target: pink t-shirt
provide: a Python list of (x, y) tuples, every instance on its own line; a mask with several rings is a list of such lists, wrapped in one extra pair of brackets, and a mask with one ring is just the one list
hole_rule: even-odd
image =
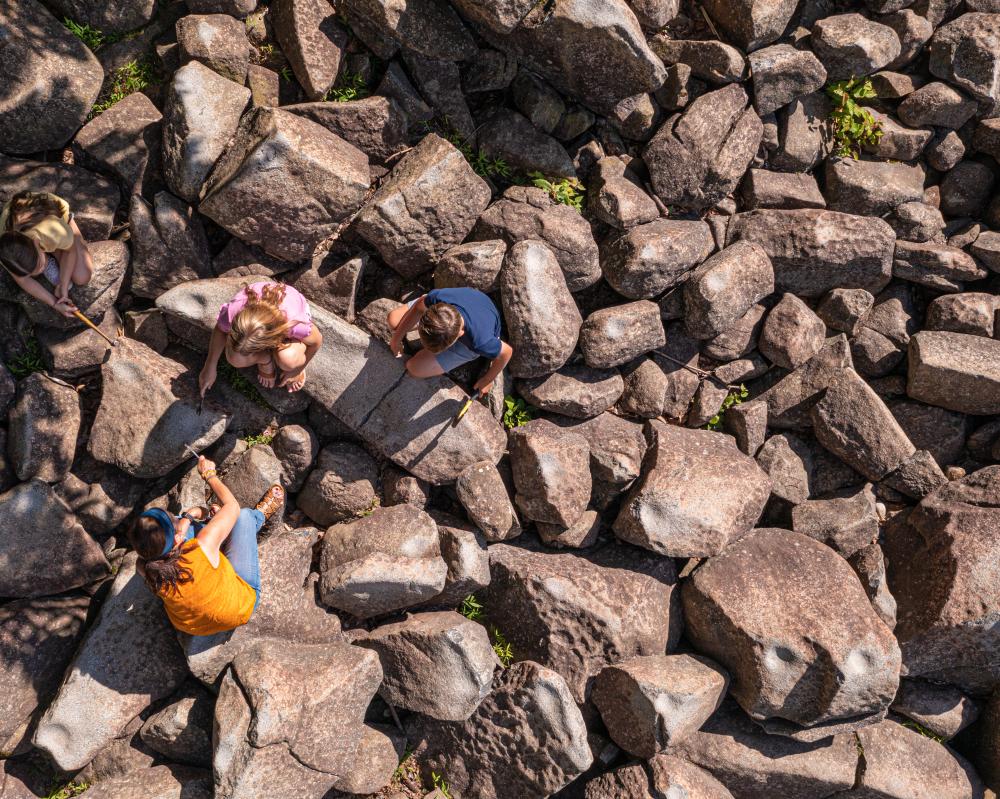
[[(288, 330), (288, 337), (297, 340), (303, 340), (309, 335), (312, 329), (312, 322), (307, 301), (302, 294), (290, 286), (286, 286), (284, 296), (280, 307), (288, 320), (297, 322)], [(223, 333), (228, 333), (236, 316), (245, 306), (247, 302), (247, 289), (243, 288), (230, 301), (221, 307), (217, 320), (217, 326)], [(259, 295), (261, 289), (269, 284), (263, 281), (252, 284), (248, 287), (252, 289)]]

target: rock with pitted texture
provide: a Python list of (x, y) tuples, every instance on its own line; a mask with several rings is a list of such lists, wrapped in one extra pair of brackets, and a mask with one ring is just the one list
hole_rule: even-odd
[(977, 263), (974, 258), (963, 250), (949, 245), (932, 241), (924, 242), (910, 242), (898, 240), (895, 247), (893, 266), (894, 276), (919, 284), (940, 292), (961, 292), (964, 287), (964, 281), (973, 281), (985, 278), (989, 272)]
[(536, 419), (511, 430), (508, 438), (513, 476), (516, 489), (515, 501), (523, 514), (528, 518), (537, 521), (568, 526), (576, 522), (585, 510), (591, 494), (592, 482), (589, 466), (589, 445), (585, 438), (569, 430), (561, 428), (544, 419)]
[(372, 163), (383, 164), (407, 148), (408, 119), (401, 105), (394, 98), (377, 95), (344, 102), (325, 101), (283, 106), (283, 109), (310, 119), (356, 147), (368, 156)]
[(731, 327), (756, 303), (774, 291), (774, 272), (766, 252), (757, 244), (738, 242), (711, 257), (691, 273), (684, 287), (685, 325), (689, 334), (699, 339), (713, 338)]
[(915, 128), (927, 125), (932, 125), (951, 130), (957, 130), (976, 114), (977, 107), (976, 102), (944, 82), (931, 82), (906, 95), (898, 109), (899, 119), (905, 124)]
[(818, 297), (835, 288), (863, 288), (876, 295), (891, 279), (893, 254), (896, 241), (895, 233), (889, 225), (881, 219), (819, 209), (783, 210), (768, 209), (736, 214), (727, 230), (727, 243), (743, 240), (759, 244), (770, 257), (774, 269), (776, 290), (794, 293), (800, 297)]
[(99, 545), (90, 537), (70, 510), (47, 483), (34, 480), (18, 485), (0, 496), (0, 597), (33, 597), (57, 594), (101, 580), (109, 574), (110, 567)]
[(685, 799), (733, 799), (733, 794), (707, 771), (681, 758), (666, 754), (659, 754), (652, 758), (645, 767), (641, 764), (632, 764), (620, 767), (588, 782), (584, 794), (584, 799), (653, 799), (664, 796), (671, 797), (676, 796)]
[(521, 527), (514, 507), (501, 474), (492, 462), (484, 461), (470, 465), (464, 470), (456, 482), (455, 488), (458, 498), (472, 522), (479, 528), (486, 540), (491, 542), (508, 540), (521, 534)]
[(826, 197), (830, 208), (835, 211), (871, 216), (882, 216), (890, 212), (903, 203), (920, 201), (922, 197), (925, 172), (923, 166), (906, 164), (835, 157), (827, 160), (825, 173)]
[(728, 675), (708, 659), (689, 655), (653, 655), (628, 659), (604, 668), (595, 681), (591, 696), (613, 740), (630, 754), (640, 758), (650, 758), (682, 740), (700, 727), (716, 710), (725, 695), (728, 684)]
[(497, 799), (514, 796), (530, 799), (543, 799), (555, 793), (589, 768), (593, 760), (583, 718), (565, 681), (559, 674), (534, 662), (517, 662), (496, 674), (489, 694), (469, 719), (461, 722), (440, 722), (415, 716), (406, 732), (424, 769), (447, 776), (447, 782), (455, 796)]
[(198, 61), (223, 76), (239, 84), (245, 83), (251, 53), (245, 25), (229, 14), (190, 14), (179, 19), (176, 24), (179, 59), (182, 65), (194, 60)]
[(18, 383), (17, 397), (7, 420), (7, 452), (19, 479), (23, 481), (36, 479), (51, 483), (59, 482), (69, 471), (72, 465), (81, 421), (80, 399), (76, 389), (60, 381), (56, 381), (37, 371)]
[(378, 693), (392, 706), (414, 711), (441, 721), (461, 721), (470, 717), (489, 692), (498, 662), (485, 627), (452, 611), (413, 614), (401, 622), (380, 626), (358, 641), (356, 645), (376, 651), (382, 667), (383, 679)]
[(434, 288), (472, 287), (485, 293), (494, 293), (498, 288), (498, 279), (507, 249), (506, 243), (502, 240), (472, 241), (450, 248), (438, 259), (434, 271)]
[(616, 157), (604, 157), (599, 160), (591, 170), (588, 183), (588, 208), (598, 219), (618, 229), (626, 230), (638, 225), (656, 220), (660, 215), (656, 204), (643, 189), (640, 181), (635, 178), (622, 160)]
[(32, 741), (36, 747), (46, 752), (61, 769), (74, 772), (89, 763), (96, 754), (120, 734), (128, 723), (151, 703), (170, 695), (182, 682), (187, 673), (183, 655), (160, 599), (151, 592), (136, 569), (137, 558), (133, 553), (126, 556), (96, 620), (88, 632), (67, 672), (57, 695), (40, 721)]
[(847, 559), (876, 540), (879, 534), (879, 522), (876, 510), (876, 502), (871, 486), (867, 483), (861, 490), (825, 499), (810, 499), (795, 505), (792, 511), (792, 529), (827, 544)]
[(753, 81), (754, 103), (757, 113), (762, 116), (772, 113), (797, 98), (822, 88), (826, 81), (827, 73), (820, 61), (809, 50), (799, 50), (787, 44), (777, 44), (752, 52), (749, 58)]
[[(213, 767), (216, 799), (237, 799), (247, 795), (267, 799), (293, 795), (307, 799), (320, 799), (331, 789), (345, 785), (362, 760), (361, 742), (365, 736), (364, 713), (383, 678), (377, 654), (345, 643), (318, 645), (274, 641), (259, 643), (238, 655), (221, 683), (215, 710)], [(300, 687), (311, 681), (315, 689), (304, 694)]]
[(643, 157), (649, 169), (654, 190), (664, 203), (694, 210), (704, 209), (717, 203), (734, 190), (757, 150), (762, 136), (763, 126), (753, 108), (747, 106), (747, 94), (737, 83), (701, 96), (687, 107), (682, 114), (669, 118), (646, 147)]
[(85, 121), (100, 91), (104, 76), (101, 65), (84, 43), (72, 34), (37, 0), (25, 0), (16, 4), (6, 4), (0, 11), (0, 27), (4, 32), (3, 48), (0, 57), (0, 72), (6, 76), (4, 93), (0, 100), (0, 152), (8, 154), (27, 154), (60, 148), (68, 142)]
[(785, 293), (777, 304), (769, 311), (760, 335), (759, 344), (760, 352), (775, 365), (789, 369), (795, 369), (808, 361), (821, 350), (825, 342), (826, 329), (822, 320), (801, 300), (793, 294)]
[(930, 56), (929, 69), (935, 75), (944, 79), (966, 91), (978, 100), (995, 106), (1000, 99), (1000, 51), (995, 44), (1000, 33), (1000, 13), (973, 12), (964, 14), (937, 29), (929, 44)]
[(613, 406), (624, 391), (624, 382), (617, 369), (596, 369), (583, 364), (568, 364), (550, 375), (540, 378), (522, 379), (517, 382), (518, 393), (529, 403), (541, 409), (573, 418), (584, 419), (594, 417)]
[(187, 203), (170, 193), (165, 191), (157, 193), (153, 205), (137, 195), (133, 196), (129, 215), (130, 239), (133, 250), (131, 292), (141, 297), (154, 298), (174, 286), (188, 281), (211, 277), (214, 275), (209, 249), (201, 219)]
[(434, 134), (430, 134), (404, 156), (359, 215), (354, 225), (357, 232), (377, 249), (385, 262), (404, 277), (413, 277), (433, 267), (433, 263), (451, 247), (462, 242), (489, 203), (490, 191), (486, 182), (476, 175), (460, 151), (450, 143)]
[[(697, 651), (716, 659), (732, 676), (732, 694), (742, 707), (769, 731), (812, 742), (883, 719), (899, 684), (900, 650), (890, 630), (876, 614), (850, 566), (831, 549), (799, 533), (767, 528), (756, 530), (697, 569), (682, 590), (687, 634)], [(753, 573), (752, 582), (739, 576)]]
[(99, 784), (93, 784), (87, 791), (96, 799), (213, 799), (212, 773), (206, 769), (170, 764), (144, 767), (110, 779), (100, 780)]
[(613, 528), (618, 538), (669, 557), (703, 557), (715, 555), (749, 532), (760, 516), (771, 490), (771, 481), (752, 459), (740, 452), (732, 438), (716, 432), (688, 429), (651, 421), (650, 426), (654, 439), (643, 462), (643, 474), (624, 500)]
[(319, 525), (326, 527), (370, 511), (378, 502), (379, 471), (376, 462), (363, 448), (348, 442), (333, 442), (321, 450), (315, 467), (308, 477), (297, 499), (297, 506)]
[(893, 712), (915, 721), (935, 734), (947, 740), (953, 737), (979, 717), (980, 713), (980, 703), (951, 686), (909, 679), (902, 679), (900, 685), (900, 689), (891, 707)]
[(377, 507), (367, 516), (331, 527), (324, 538), (321, 560), (320, 596), (324, 604), (363, 619), (416, 605), (439, 594), (445, 587), (447, 565), (441, 556), (437, 527), (433, 519), (415, 506), (403, 504), (384, 508)]
[(886, 554), (889, 566), (889, 586), (898, 603), (897, 637), (903, 652), (903, 662), (908, 676), (947, 682), (974, 693), (984, 693), (1000, 674), (1000, 636), (991, 621), (1000, 611), (996, 595), (981, 588), (991, 582), (997, 556), (997, 539), (991, 533), (1000, 517), (1000, 467), (989, 466), (931, 491), (905, 519), (894, 520), (886, 529)]
[(736, 48), (715, 40), (706, 41), (674, 39), (665, 34), (658, 34), (652, 38), (650, 43), (653, 50), (667, 66), (682, 63), (690, 66), (692, 75), (709, 83), (718, 85), (742, 81), (746, 75), (746, 60)]
[(594, 284), (600, 279), (601, 271), (597, 245), (588, 222), (575, 210), (553, 200), (544, 190), (533, 187), (512, 186), (504, 192), (503, 197), (483, 212), (470, 236), (477, 241), (502, 240), (510, 247), (526, 239), (540, 240), (550, 248), (564, 273), (567, 286), (572, 293)]
[(901, 53), (901, 44), (898, 36), (893, 28), (871, 20), (857, 13), (847, 13), (823, 18), (813, 26), (810, 42), (813, 50), (825, 67), (830, 80), (841, 80), (869, 75), (893, 61)]
[(907, 394), (917, 400), (951, 410), (976, 415), (992, 415), (1000, 412), (1000, 341), (963, 333), (924, 330), (913, 336), (909, 344)]
[(621, 365), (665, 344), (665, 336), (658, 305), (645, 299), (635, 302), (603, 308), (593, 312), (584, 321), (580, 331), (579, 345), (587, 366), (599, 369), (609, 369)]
[(525, 378), (544, 376), (557, 370), (567, 361), (575, 348), (583, 320), (552, 250), (540, 241), (528, 240), (516, 244), (509, 250), (500, 275), (500, 288), (502, 308), (514, 351), (509, 370), (513, 376)]
[(316, 101), (321, 100), (336, 82), (347, 46), (348, 34), (337, 21), (334, 7), (325, 0), (281, 0), (272, 7), (272, 18), (275, 35), (297, 79), (309, 100)]
[(734, 2), (727, 0), (708, 0), (705, 7), (712, 19), (736, 41), (746, 51), (753, 51), (778, 39), (784, 31), (796, 8), (796, 3), (791, 0), (778, 0), (778, 2), (763, 2), (759, 0), (738, 0)]
[(632, 299), (653, 298), (684, 281), (690, 271), (704, 261), (715, 249), (715, 242), (709, 227), (705, 222), (661, 219), (635, 227), (618, 237), (610, 237), (602, 249), (601, 266), (605, 279), (619, 294)]
[(197, 61), (191, 61), (175, 72), (167, 94), (163, 126), (163, 167), (166, 183), (174, 194), (191, 203), (198, 201), (204, 182), (240, 123), (240, 117), (250, 98), (250, 90), (220, 75)]
[(197, 683), (188, 683), (180, 690), (171, 703), (148, 718), (141, 727), (140, 734), (143, 743), (172, 761), (207, 767), (211, 767), (212, 731), (215, 695)]
[(245, 116), (225, 151), (206, 180), (199, 211), (245, 242), (262, 247), (268, 254), (293, 262), (309, 257), (319, 242), (338, 229), (361, 204), (369, 185), (368, 159), (361, 151), (314, 122), (278, 109), (257, 108)]
[(677, 578), (674, 562), (628, 546), (611, 544), (594, 551), (554, 554), (525, 550), (505, 543), (490, 547), (492, 581), (488, 588), (478, 593), (488, 621), (497, 626), (519, 658), (532, 659), (558, 672), (567, 682), (577, 703), (585, 701), (593, 678), (608, 664), (641, 655), (661, 655), (676, 645), (681, 623), (674, 593)]

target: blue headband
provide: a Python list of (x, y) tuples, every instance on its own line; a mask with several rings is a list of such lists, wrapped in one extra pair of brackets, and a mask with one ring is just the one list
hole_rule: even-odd
[(139, 518), (146, 517), (151, 518), (155, 520), (164, 532), (166, 540), (163, 551), (161, 553), (160, 557), (164, 557), (174, 548), (175, 544), (174, 540), (176, 532), (172, 516), (164, 510), (158, 508), (154, 508), (141, 513)]

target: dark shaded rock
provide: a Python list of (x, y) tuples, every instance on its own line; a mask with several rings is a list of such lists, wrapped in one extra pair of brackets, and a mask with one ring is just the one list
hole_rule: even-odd
[(965, 14), (937, 29), (929, 44), (930, 57), (929, 68), (933, 74), (946, 80), (969, 93), (978, 100), (992, 104), (1000, 100), (1000, 87), (997, 76), (1000, 65), (1000, 54), (994, 44), (1000, 28), (1000, 16), (996, 13), (982, 13), (974, 12)]
[(1000, 342), (982, 337), (950, 332), (924, 331), (912, 337), (909, 344), (907, 394), (917, 400), (951, 410), (976, 415), (988, 415), (1000, 412), (1000, 373), (996, 365), (1000, 356)]
[(460, 243), (466, 237), (490, 200), (489, 186), (476, 175), (460, 151), (442, 138), (431, 133), (401, 160), (359, 215), (355, 223), (357, 232), (376, 248), (388, 265), (405, 277), (413, 277), (425, 271), (449, 248)]
[(46, 4), (57, 17), (62, 18), (67, 17), (79, 23), (88, 25), (106, 33), (126, 33), (142, 27), (154, 17), (157, 9), (155, 0), (129, 0), (114, 4), (93, 3), (88, 0), (49, 0)]
[(576, 177), (576, 172), (568, 154), (559, 142), (541, 131), (522, 115), (509, 109), (502, 109), (485, 121), (478, 135), (479, 147), (491, 157), (503, 159), (513, 170), (526, 173), (538, 171), (547, 176), (564, 177)]
[(833, 132), (829, 119), (831, 104), (824, 92), (815, 92), (794, 100), (778, 112), (778, 147), (770, 159), (771, 167), (783, 171), (800, 172), (809, 170), (832, 151), (833, 143)]
[[(911, 161), (918, 159), (935, 137), (931, 128), (912, 128), (901, 125), (890, 116), (875, 110), (868, 111), (879, 123), (882, 134), (876, 143), (865, 143), (861, 149), (879, 159)], [(906, 184), (906, 173), (902, 170), (888, 170), (890, 177), (897, 178), (888, 193), (890, 197)], [(885, 195), (877, 191), (876, 186), (869, 186), (868, 190), (878, 201)]]
[(930, 731), (946, 740), (952, 738), (979, 717), (980, 711), (979, 703), (970, 698), (954, 687), (915, 680), (903, 679), (900, 684), (900, 689), (891, 707), (892, 711), (911, 719)]
[(403, 52), (403, 58), (410, 75), (424, 98), (436, 114), (432, 115), (447, 119), (449, 126), (461, 136), (464, 142), (471, 147), (476, 143), (477, 128), (461, 89), (461, 74), (458, 66), (454, 62), (425, 58), (412, 51)]
[(610, 545), (595, 552), (555, 553), (533, 552), (502, 543), (490, 548), (492, 582), (480, 597), (490, 622), (496, 624), (519, 658), (535, 660), (558, 672), (567, 682), (575, 700), (582, 703), (589, 692), (590, 681), (608, 664), (639, 655), (662, 654), (676, 645), (680, 621), (673, 592), (677, 580), (673, 561), (629, 547)]
[(890, 629), (894, 629), (896, 624), (897, 605), (894, 597), (889, 593), (884, 555), (878, 543), (872, 543), (851, 556), (848, 562), (857, 575), (877, 614)]
[(143, 725), (139, 733), (143, 742), (172, 761), (197, 766), (210, 767), (212, 763), (212, 728), (215, 698), (211, 692), (195, 683), (183, 688), (175, 700), (148, 718)]
[(742, 81), (746, 75), (747, 67), (745, 58), (736, 48), (716, 40), (705, 41), (673, 39), (666, 34), (658, 34), (651, 39), (650, 44), (655, 54), (668, 66), (680, 63), (690, 66), (692, 75), (709, 83), (719, 85)]
[(668, 289), (681, 283), (689, 271), (704, 261), (716, 249), (709, 225), (700, 221), (686, 221), (661, 219), (635, 227), (618, 237), (609, 239), (601, 252), (601, 268), (607, 282), (619, 293), (631, 299), (645, 299), (655, 297)]
[(285, 106), (283, 110), (308, 118), (353, 145), (367, 156), (373, 163), (384, 163), (406, 149), (408, 120), (401, 106), (393, 98), (378, 95), (345, 102), (316, 102)]
[(365, 21), (366, 25), (374, 27), (381, 36), (397, 42), (403, 47), (427, 58), (448, 61), (462, 61), (474, 58), (478, 51), (473, 38), (450, 5), (442, 0), (420, 0), (401, 4), (387, 0), (349, 0), (343, 4), (343, 10), (350, 22), (360, 19)]
[(953, 169), (946, 174), (940, 186), (941, 196), (941, 210), (945, 215), (959, 217), (965, 216), (978, 218), (991, 198), (994, 181), (993, 171), (989, 166), (975, 161), (965, 160), (955, 165)]
[(643, 474), (624, 501), (614, 527), (615, 534), (621, 539), (670, 557), (702, 557), (715, 555), (748, 533), (761, 514), (771, 489), (769, 478), (752, 460), (738, 450), (732, 438), (718, 433), (681, 428), (654, 422), (650, 426), (655, 437), (643, 461)]
[(129, 218), (130, 235), (133, 251), (131, 291), (138, 296), (154, 298), (176, 285), (192, 280), (207, 278), (214, 276), (208, 245), (200, 218), (186, 202), (165, 191), (156, 194), (153, 205), (137, 195), (133, 195)]
[(81, 420), (80, 398), (75, 388), (36, 372), (20, 381), (15, 402), (7, 419), (7, 452), (18, 477), (22, 481), (36, 479), (50, 483), (58, 482), (66, 476), (72, 466)]
[(792, 529), (826, 544), (847, 559), (874, 542), (879, 534), (879, 521), (876, 511), (875, 497), (870, 485), (866, 484), (861, 490), (838, 497), (824, 499), (806, 500), (792, 508)]
[(536, 527), (539, 537), (545, 545), (557, 548), (574, 548), (583, 549), (595, 545), (603, 526), (600, 515), (595, 510), (586, 510), (576, 522), (571, 525), (567, 526), (537, 522)]
[(749, 169), (740, 190), (746, 209), (768, 208), (783, 209), (810, 208), (826, 208), (826, 201), (820, 192), (815, 178), (809, 174), (779, 172), (763, 169)]
[[(318, 243), (337, 229), (360, 205), (368, 189), (369, 174), (367, 157), (353, 146), (313, 122), (277, 109), (257, 108), (245, 116), (226, 150), (207, 179), (199, 211), (246, 243), (260, 245), (268, 254), (290, 261), (299, 261), (310, 256)], [(258, 168), (266, 160), (268, 169)]]
[(458, 607), (469, 594), (480, 590), (490, 583), (489, 555), (485, 538), (477, 531), (451, 526), (442, 522), (438, 527), (442, 557), (446, 562), (448, 567), (445, 589), (431, 601), (436, 605), (440, 604)]
[(382, 504), (389, 506), (399, 504), (411, 504), (422, 509), (426, 509), (429, 497), (430, 487), (427, 483), (388, 463), (382, 470), (381, 477), (384, 500)]
[(530, 72), (521, 70), (510, 85), (512, 99), (519, 110), (535, 128), (547, 134), (552, 134), (566, 110), (566, 106), (558, 92)]
[[(759, 529), (697, 569), (682, 590), (687, 634), (697, 650), (717, 659), (732, 675), (732, 694), (751, 717), (763, 723), (769, 731), (813, 741), (869, 724), (883, 717), (899, 684), (900, 652), (892, 633), (877, 616), (849, 565), (829, 548), (801, 534), (775, 529)], [(755, 574), (752, 584), (740, 579), (740, 575)], [(766, 639), (766, 648), (756, 644)]]
[(271, 19), (275, 36), (296, 78), (310, 100), (315, 101), (321, 100), (336, 82), (346, 50), (348, 37), (347, 33), (336, 20), (335, 11), (332, 5), (324, 0), (281, 0), (272, 7)]
[(287, 491), (294, 493), (299, 491), (309, 471), (319, 452), (319, 442), (316, 435), (310, 428), (299, 425), (283, 425), (276, 433), (271, 443), (271, 449), (279, 460), (281, 468), (281, 482)]
[(303, 294), (312, 303), (320, 305), (348, 322), (355, 321), (355, 302), (360, 283), (370, 259), (365, 253), (345, 260), (342, 255), (330, 253), (313, 256), (310, 265), (288, 277), (287, 281)]
[(757, 210), (735, 215), (728, 228), (726, 239), (728, 244), (741, 240), (759, 244), (769, 256), (774, 269), (776, 290), (790, 292), (800, 297), (817, 297), (834, 288), (863, 288), (874, 294), (881, 290), (890, 280), (895, 235), (891, 227), (883, 220), (826, 210), (802, 209), (798, 210)]
[[(713, 338), (702, 343), (702, 350), (706, 356), (724, 362), (730, 361), (744, 356), (756, 349), (767, 309), (764, 305), (757, 303), (751, 307), (729, 327)], [(668, 335), (668, 346), (671, 339)]]
[(703, 95), (688, 106), (683, 114), (667, 120), (646, 148), (642, 156), (649, 169), (654, 189), (664, 204), (694, 209), (702, 209), (714, 205), (735, 189), (758, 147), (762, 136), (762, 123), (753, 109), (747, 107), (747, 95), (739, 85), (732, 84), (722, 89)]
[(758, 0), (740, 0), (734, 3), (721, 0), (709, 0), (705, 7), (710, 15), (722, 29), (728, 33), (740, 46), (749, 52), (778, 39), (785, 29), (795, 10), (796, 4), (788, 0), (775, 3), (763, 3)]

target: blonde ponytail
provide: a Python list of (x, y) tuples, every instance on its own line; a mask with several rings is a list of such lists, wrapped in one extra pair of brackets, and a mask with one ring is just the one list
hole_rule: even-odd
[(252, 287), (245, 287), (247, 301), (245, 305), (233, 319), (226, 343), (227, 351), (245, 355), (276, 350), (286, 343), (288, 333), (298, 321), (288, 319), (280, 306), (284, 298), (286, 287), (280, 283), (271, 283), (261, 288), (259, 295)]

